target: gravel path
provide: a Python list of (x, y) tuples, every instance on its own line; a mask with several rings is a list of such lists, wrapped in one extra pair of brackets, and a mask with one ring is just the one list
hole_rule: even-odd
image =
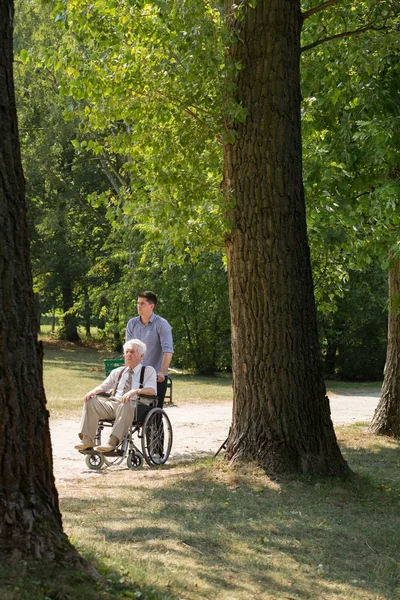
[[(230, 402), (212, 404), (187, 404), (180, 406), (167, 406), (166, 411), (172, 423), (174, 440), (171, 455), (168, 465), (197, 457), (214, 455), (227, 437), (231, 420), (232, 406)], [(86, 466), (84, 457), (73, 448), (78, 441), (77, 433), (80, 420), (56, 420), (50, 423), (53, 448), (54, 472), (57, 483), (64, 483), (86, 477), (99, 475), (99, 473), (89, 470)], [(339, 395), (330, 393), (330, 400), (332, 420), (335, 425), (348, 424), (359, 422), (370, 422), (379, 399), (379, 394)], [(127, 469), (125, 460), (119, 467), (112, 467), (112, 469)]]

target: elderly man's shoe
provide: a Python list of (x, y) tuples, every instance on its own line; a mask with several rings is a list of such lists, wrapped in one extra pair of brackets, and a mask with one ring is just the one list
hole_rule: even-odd
[(89, 437), (85, 436), (84, 435), (80, 444), (75, 445), (75, 449), (82, 451), (86, 450), (94, 448), (93, 447), (93, 442)]
[(105, 453), (113, 451), (117, 446), (119, 442), (118, 438), (112, 434), (106, 444), (94, 447), (96, 451)]

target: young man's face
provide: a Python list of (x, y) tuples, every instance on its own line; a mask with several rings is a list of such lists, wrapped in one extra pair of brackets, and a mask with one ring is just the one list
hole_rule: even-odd
[(143, 317), (147, 321), (151, 316), (153, 312), (154, 308), (154, 304), (150, 302), (145, 298), (141, 297), (139, 297), (137, 301), (137, 309), (139, 316)]
[(142, 356), (139, 352), (139, 348), (136, 344), (124, 350), (124, 353), (125, 365), (130, 366), (128, 367), (133, 368), (136, 366), (141, 362)]

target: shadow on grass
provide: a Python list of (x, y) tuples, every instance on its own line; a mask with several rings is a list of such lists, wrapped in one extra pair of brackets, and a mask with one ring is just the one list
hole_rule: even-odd
[(175, 596), (163, 588), (158, 590), (155, 586), (140, 585), (126, 583), (126, 575), (123, 570), (112, 570), (96, 557), (88, 553), (86, 557), (93, 562), (97, 570), (106, 579), (106, 583), (100, 583), (91, 578), (87, 573), (66, 564), (58, 564), (53, 562), (28, 560), (14, 560), (8, 563), (5, 558), (0, 563), (0, 587), (2, 600), (74, 600), (78, 599), (91, 600), (109, 600), (122, 598), (148, 600), (179, 600)]
[[(173, 465), (157, 487), (148, 489), (145, 478), (123, 486), (113, 485), (111, 498), (115, 505), (112, 516), (105, 506), (106, 518), (93, 520), (94, 535), (108, 544), (115, 544), (124, 551), (143, 555), (157, 568), (160, 558), (168, 556), (165, 564), (180, 565), (181, 572), (187, 569), (185, 588), (191, 597), (215, 597), (216, 592), (201, 596), (197, 590), (200, 583), (210, 590), (224, 590), (231, 593), (233, 598), (286, 598), (298, 595), (302, 598), (342, 597), (392, 599), (398, 597), (400, 581), (398, 533), (400, 529), (400, 446), (394, 441), (388, 447), (374, 446), (368, 450), (342, 442), (343, 451), (350, 465), (359, 475), (352, 480), (342, 480), (311, 477), (286, 477), (272, 483), (257, 467), (249, 474), (238, 469), (233, 472), (221, 461), (192, 464), (175, 476)], [(63, 497), (63, 508), (84, 520), (90, 518), (91, 504), (79, 499)], [(262, 596), (268, 589), (271, 596)]]

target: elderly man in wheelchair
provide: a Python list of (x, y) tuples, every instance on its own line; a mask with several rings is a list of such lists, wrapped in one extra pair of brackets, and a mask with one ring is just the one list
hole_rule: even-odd
[[(124, 344), (124, 366), (114, 369), (104, 381), (85, 395), (79, 437), (81, 442), (74, 447), (86, 455), (86, 463), (90, 469), (100, 469), (103, 465), (118, 464), (126, 457), (129, 469), (143, 466), (143, 457), (149, 465), (163, 464), (168, 458), (172, 443), (172, 432), (169, 420), (165, 412), (157, 407), (156, 387), (156, 370), (150, 366), (142, 367), (141, 362), (146, 352), (146, 345), (138, 339), (132, 339)], [(106, 426), (111, 428), (109, 439), (105, 444), (101, 444), (101, 432)], [(133, 441), (136, 432), (142, 443), (142, 453), (138, 450)]]

